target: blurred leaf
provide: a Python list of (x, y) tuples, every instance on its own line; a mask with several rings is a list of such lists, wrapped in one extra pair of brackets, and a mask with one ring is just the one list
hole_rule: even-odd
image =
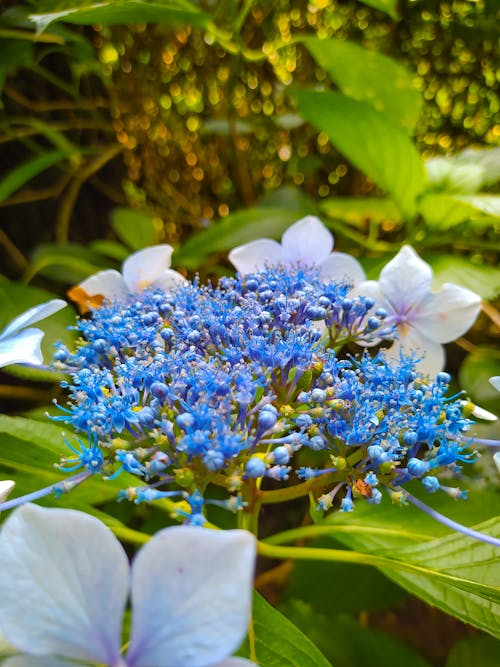
[[(230, 136), (232, 133), (232, 127), (230, 122), (225, 119), (210, 119), (204, 122), (200, 130), (200, 135), (206, 135), (213, 134), (223, 136)], [(234, 132), (238, 134), (244, 134), (253, 133), (255, 130), (255, 124), (246, 121), (238, 120), (233, 123)]]
[(461, 256), (441, 255), (434, 256), (429, 255), (425, 258), (433, 268), (435, 277), (435, 283), (440, 284), (447, 282), (455, 283), (459, 285), (467, 288), (477, 293), (484, 299), (494, 299), (500, 292), (500, 269), (492, 266), (475, 264), (466, 258)]
[[(270, 605), (259, 595), (255, 592), (253, 606), (253, 630), (255, 634), (255, 642), (256, 656), (259, 667), (332, 667), (319, 650), (297, 627)], [(250, 658), (248, 641), (247, 639), (237, 655)]]
[(42, 155), (31, 159), (10, 171), (0, 182), (0, 202), (4, 201), (13, 193), (30, 180), (42, 172), (67, 158), (77, 154), (76, 149), (66, 149), (47, 152)]
[(419, 209), (426, 222), (431, 229), (447, 229), (467, 221), (474, 224), (475, 220), (481, 220), (481, 226), (485, 225), (484, 214), (491, 217), (490, 222), (492, 226), (500, 216), (500, 196), (492, 195), (458, 195), (442, 193), (443, 194), (429, 194), (422, 197), (419, 203)]
[[(12, 319), (34, 305), (40, 304), (55, 298), (55, 295), (42, 289), (17, 283), (2, 283), (0, 285), (0, 331)], [(54, 343), (61, 341), (67, 345), (72, 346), (76, 338), (75, 332), (67, 330), (69, 326), (75, 326), (75, 312), (69, 304), (67, 307), (34, 325), (45, 332), (41, 347), (45, 362), (50, 364), (54, 351)], [(35, 367), (16, 365), (4, 367), (1, 371), (17, 376), (39, 381), (54, 381), (58, 380), (58, 374), (53, 371), (40, 369)]]
[[(290, 201), (283, 192), (278, 191), (266, 202), (262, 202), (260, 206), (251, 208), (231, 214), (222, 220), (215, 223), (207, 229), (189, 238), (175, 254), (174, 264), (181, 265), (191, 269), (198, 267), (206, 256), (212, 253), (229, 250), (237, 246), (263, 237), (270, 238), (280, 238), (283, 232), (294, 222), (305, 215), (315, 212), (307, 209), (309, 199), (294, 200), (291, 206), (283, 205), (283, 200)], [(302, 208), (301, 200), (306, 208)]]
[[(372, 628), (362, 627), (351, 618), (330, 613), (318, 613), (315, 608), (299, 600), (293, 600), (281, 607), (282, 611), (307, 635), (332, 663), (336, 667), (351, 667), (355, 666), (386, 667), (394, 665), (403, 665), (407, 667), (430, 667), (429, 663), (408, 646), (387, 634)], [(337, 597), (336, 584), (328, 589), (332, 600)]]
[[(495, 566), (497, 549), (493, 546), (452, 531), (413, 506), (403, 507), (393, 505), (386, 496), (376, 512), (367, 504), (358, 502), (354, 513), (348, 516), (339, 512), (327, 518), (326, 523), (336, 527), (335, 539), (349, 547), (367, 553), (380, 555), (421, 567), (421, 573), (411, 573), (386, 567), (379, 567), (384, 574), (411, 593), (451, 615), (494, 635), (500, 635), (500, 629), (497, 621), (500, 610), (500, 591), (498, 587), (498, 571)], [(429, 503), (444, 514), (465, 525), (473, 523), (475, 529), (496, 536), (500, 536), (500, 518), (479, 522), (485, 518), (497, 515), (499, 504), (497, 494), (484, 489), (472, 496), (468, 502), (456, 503), (448, 498), (433, 497)], [(438, 573), (446, 573), (455, 578), (446, 581), (439, 577)]]
[[(25, 65), (32, 61), (34, 50), (34, 44), (27, 41), (8, 39), (0, 39), (0, 92), (2, 89), (7, 75), (18, 66)], [(0, 109), (3, 105), (0, 99)]]
[(422, 105), (422, 95), (414, 86), (414, 76), (410, 71), (394, 60), (376, 51), (369, 50), (353, 42), (337, 39), (320, 39), (316, 37), (307, 37), (304, 42), (316, 61), (330, 76), (344, 94), (351, 98), (364, 101), (383, 114), (396, 125), (413, 130), (418, 120)]
[[(371, 568), (360, 568), (355, 565), (343, 563), (329, 563), (302, 561), (296, 561), (285, 592), (286, 600), (294, 597), (312, 605), (316, 611), (327, 615), (339, 613), (367, 611), (375, 611), (391, 607), (399, 603), (407, 597), (407, 593), (396, 585), (375, 569)], [(314, 546), (325, 546), (324, 541), (318, 541)], [(334, 589), (335, 595), (331, 596)]]
[(43, 32), (47, 26), (56, 21), (61, 21), (83, 25), (90, 25), (97, 24), (106, 25), (153, 22), (154, 23), (165, 22), (177, 24), (188, 23), (199, 26), (206, 26), (211, 18), (188, 0), (155, 0), (147, 2), (140, 0), (112, 0), (96, 2), (95, 0), (39, 0), (35, 5), (34, 12), (28, 17), (36, 24), (38, 32)]
[(481, 407), (492, 411), (498, 415), (500, 412), (500, 395), (496, 389), (488, 382), (489, 378), (496, 375), (500, 375), (500, 350), (484, 346), (477, 346), (474, 351), (467, 355), (463, 363), (460, 368), (459, 379), (460, 384), (466, 391), (469, 396)]
[(100, 270), (110, 268), (109, 261), (90, 249), (75, 243), (66, 244), (41, 244), (36, 247), (27, 273), (24, 278), (28, 282), (39, 273), (58, 282), (72, 285), (77, 283), (96, 272)]
[(334, 197), (321, 200), (318, 205), (321, 212), (323, 212), (331, 218), (342, 220), (356, 226), (360, 226), (368, 221), (380, 222), (390, 220), (397, 223), (402, 221), (401, 213), (391, 199), (385, 198), (340, 197)]
[(115, 232), (120, 240), (133, 250), (138, 250), (156, 243), (158, 238), (158, 219), (153, 215), (132, 209), (122, 208), (115, 208), (111, 214), (111, 224)]
[(118, 242), (109, 240), (97, 240), (90, 243), (89, 246), (90, 250), (117, 261), (121, 262), (127, 258), (130, 254), (130, 252), (125, 246)]
[[(8, 478), (16, 481), (15, 496), (21, 496), (66, 479), (68, 474), (54, 468), (61, 456), (71, 454), (64, 441), (61, 428), (51, 423), (44, 424), (24, 418), (0, 415), (0, 478)], [(42, 505), (79, 507), (85, 510), (88, 505), (101, 503), (115, 498), (119, 489), (124, 488), (130, 484), (130, 477), (121, 475), (113, 481), (105, 481), (98, 476), (92, 477), (66, 495), (57, 498), (52, 494), (38, 501)], [(78, 447), (76, 436), (69, 436), (70, 442)]]
[(404, 130), (392, 124), (385, 115), (377, 111), (367, 103), (351, 99), (339, 93), (296, 90), (294, 94), (298, 101), (298, 108), (303, 117), (328, 136), (334, 146), (356, 167), (365, 173), (391, 195), (397, 205), (406, 216), (413, 217), (416, 212), (416, 198), (423, 191), (425, 184), (424, 166), (414, 146)]
[(359, 0), (364, 4), (379, 10), (388, 14), (392, 18), (396, 20), (399, 18), (398, 13), (398, 0)]
[(500, 655), (500, 642), (492, 637), (473, 635), (461, 639), (453, 646), (448, 655), (445, 667), (470, 667), (475, 665), (477, 667), (497, 667)]

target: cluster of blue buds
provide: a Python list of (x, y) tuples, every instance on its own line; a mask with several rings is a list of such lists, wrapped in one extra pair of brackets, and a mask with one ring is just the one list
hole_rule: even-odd
[[(348, 298), (349, 285), (323, 281), (314, 269), (275, 267), (249, 275), (221, 279), (216, 287), (188, 281), (170, 294), (157, 290), (131, 295), (126, 303), (106, 302), (77, 324), (81, 339), (73, 352), (60, 345), (55, 355), (56, 367), (66, 371), (70, 378), (64, 385), (70, 397), (55, 418), (88, 435), (89, 446), (71, 447), (71, 456), (60, 461), (62, 470), (98, 473), (109, 480), (124, 471), (138, 478), (138, 485), (121, 492), (121, 498), (145, 503), (165, 498), (180, 498), (178, 514), (191, 523), (203, 523), (205, 504), (216, 503), (234, 511), (243, 510), (261, 490), (281, 483), (306, 485), (314, 479), (314, 489), (320, 489), (317, 509), (327, 511), (337, 502), (342, 510), (351, 511), (358, 498), (377, 505), (384, 492), (404, 502), (404, 483), (417, 478), (429, 493), (439, 489), (461, 498), (464, 492), (441, 484), (440, 478), (454, 475), (475, 456), (466, 452), (464, 437), (472, 422), (464, 415), (463, 400), (445, 397), (450, 377), (441, 372), (434, 381), (418, 375), (418, 362), (408, 356), (390, 364), (382, 352), (341, 357), (340, 350), (349, 343), (369, 344), (394, 338), (396, 330), (384, 324), (385, 313), (366, 297)], [(227, 499), (215, 502), (207, 492), (212, 485), (225, 488)]]

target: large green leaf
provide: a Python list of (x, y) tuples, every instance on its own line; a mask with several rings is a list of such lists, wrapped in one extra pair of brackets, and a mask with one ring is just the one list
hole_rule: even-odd
[[(370, 667), (386, 667), (394, 665), (405, 665), (405, 667), (430, 667), (429, 663), (409, 647), (389, 635), (370, 627), (362, 627), (352, 619), (344, 615), (336, 615), (332, 612), (318, 613), (315, 607), (295, 598), (280, 608), (315, 644), (336, 667), (348, 667), (370, 665)], [(339, 594), (337, 587), (339, 579), (325, 587), (333, 603)]]
[[(478, 345), (471, 353), (467, 355), (460, 368), (459, 377), (460, 386), (464, 388), (473, 401), (483, 408), (490, 410), (497, 414), (500, 414), (500, 408), (499, 393), (488, 381), (490, 377), (500, 375), (500, 349), (483, 345)], [(491, 424), (492, 429), (497, 431), (497, 437), (500, 437), (500, 423), (496, 422), (495, 424)]]
[[(55, 298), (55, 295), (42, 289), (17, 283), (0, 283), (0, 331), (11, 320), (29, 308)], [(67, 328), (75, 325), (75, 313), (70, 304), (60, 311), (34, 325), (45, 332), (41, 347), (45, 363), (50, 364), (54, 351), (54, 343), (61, 341), (71, 347), (75, 340), (76, 334)], [(58, 375), (51, 371), (20, 365), (6, 366), (3, 370), (17, 376), (24, 377), (36, 380), (49, 381), (57, 380)]]
[(90, 247), (86, 247), (75, 243), (65, 244), (39, 244), (35, 249), (31, 258), (31, 263), (25, 277), (27, 281), (31, 280), (39, 273), (60, 283), (75, 284), (99, 270), (111, 268), (109, 260), (104, 258)]
[[(349, 547), (367, 553), (386, 557), (405, 565), (417, 566), (418, 570), (414, 572), (406, 571), (398, 567), (384, 566), (379, 567), (383, 573), (402, 587), (433, 605), (458, 618), (496, 636), (500, 636), (500, 629), (497, 622), (500, 611), (500, 596), (498, 562), (498, 549), (493, 546), (451, 531), (413, 506), (403, 507), (392, 505), (387, 498), (375, 511), (373, 507), (358, 502), (353, 514), (337, 513), (327, 518), (326, 523), (334, 527), (336, 540)], [(468, 503), (454, 503), (448, 498), (433, 498), (432, 505), (445, 514), (466, 525), (474, 524), (475, 529), (496, 537), (500, 536), (500, 520), (497, 515), (499, 507), (498, 494), (485, 490), (476, 490)]]
[(161, 220), (158, 227), (158, 219), (153, 215), (147, 213), (126, 208), (118, 208), (113, 210), (111, 217), (111, 223), (114, 230), (120, 240), (133, 250), (138, 250), (151, 245), (157, 242), (159, 230), (161, 229)]
[(37, 4), (35, 11), (28, 17), (36, 24), (38, 32), (42, 32), (46, 27), (55, 21), (62, 21), (84, 25), (101, 24), (105, 25), (152, 22), (189, 23), (200, 26), (208, 25), (210, 17), (195, 5), (187, 0), (155, 0), (148, 2), (141, 0), (108, 0), (103, 1), (81, 0), (40, 0)]
[(500, 196), (487, 194), (463, 195), (442, 193), (440, 194), (429, 194), (422, 197), (419, 203), (419, 209), (426, 222), (431, 229), (448, 229), (464, 222), (480, 224), (483, 228), (488, 222), (492, 226), (500, 217)]
[(366, 49), (353, 42), (336, 39), (320, 39), (316, 37), (307, 37), (304, 42), (316, 61), (330, 76), (344, 94), (352, 98), (365, 101), (377, 110), (384, 113), (395, 125), (402, 126), (410, 130), (414, 130), (420, 114), (422, 103), (422, 96), (415, 88), (413, 74), (396, 61), (376, 51)]
[(391, 195), (397, 205), (406, 216), (413, 217), (416, 212), (416, 199), (425, 188), (425, 174), (423, 164), (415, 147), (404, 130), (390, 122), (386, 116), (367, 103), (349, 98), (337, 92), (323, 92), (298, 90), (293, 93), (297, 97), (299, 111), (303, 117), (328, 136), (333, 145), (355, 166), (369, 176), (382, 188)]
[[(255, 635), (255, 648), (258, 667), (331, 667), (330, 663), (319, 650), (298, 628), (264, 600), (260, 595), (255, 594), (253, 608), (253, 631)], [(240, 656), (250, 658), (250, 654), (248, 640), (238, 652)]]

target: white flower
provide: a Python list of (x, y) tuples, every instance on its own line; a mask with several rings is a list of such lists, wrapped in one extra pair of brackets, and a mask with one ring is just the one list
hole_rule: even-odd
[(498, 391), (500, 392), (500, 376), (494, 376), (490, 378), (489, 377), (489, 381), (492, 386)]
[(316, 265), (320, 269), (322, 277), (327, 280), (347, 280), (354, 285), (361, 281), (365, 280), (365, 274), (358, 261), (348, 254), (337, 252), (331, 252), (334, 244), (334, 237), (318, 218), (314, 216), (307, 216), (290, 226), (284, 233), (281, 240), (281, 244), (274, 240), (263, 238), (235, 248), (229, 254), (228, 259), (242, 275), (262, 270), (266, 267), (280, 264), (289, 267), (299, 264), (303, 266), (311, 266)]
[(43, 319), (55, 313), (67, 305), (65, 301), (59, 299), (55, 299), (31, 308), (12, 320), (0, 334), (0, 368), (10, 364), (21, 363), (39, 365), (43, 363), (43, 358), (40, 346), (44, 333), (40, 328), (26, 328), (30, 325)]
[(175, 270), (170, 269), (173, 248), (167, 244), (148, 247), (138, 251), (129, 256), (122, 264), (122, 273), (112, 269), (101, 271), (91, 276), (68, 291), (68, 296), (77, 303), (82, 311), (101, 306), (104, 300), (124, 300), (131, 293), (139, 292), (148, 287), (162, 289), (167, 292), (186, 281), (184, 277)]
[(431, 267), (419, 257), (412, 247), (404, 246), (394, 258), (382, 269), (378, 281), (366, 281), (356, 286), (351, 295), (373, 297), (377, 306), (387, 310), (386, 324), (396, 324), (399, 338), (388, 351), (390, 357), (399, 358), (400, 349), (406, 353), (415, 352), (423, 358), (418, 368), (421, 372), (433, 375), (443, 369), (445, 361), (443, 343), (451, 342), (466, 332), (474, 322), (481, 309), (481, 299), (476, 293), (451, 283), (444, 283), (438, 292), (431, 291), (431, 284), (433, 275)]
[(4, 501), (15, 486), (15, 482), (11, 480), (3, 480), (1, 481), (0, 482), (0, 503)]
[[(93, 516), (74, 510), (41, 508), (35, 505), (25, 505), (14, 512), (4, 524), (0, 537), (0, 630), (8, 642), (23, 654), (6, 659), (2, 667), (70, 667), (66, 660), (119, 667), (249, 667), (255, 664), (247, 660), (228, 657), (235, 651), (246, 634), (251, 608), (251, 594), (256, 542), (251, 534), (242, 530), (215, 531), (189, 526), (170, 527), (159, 532), (142, 548), (130, 568), (126, 553), (109, 529)], [(121, 629), (129, 588), (131, 592), (132, 617), (131, 634), (126, 656), (121, 655)]]

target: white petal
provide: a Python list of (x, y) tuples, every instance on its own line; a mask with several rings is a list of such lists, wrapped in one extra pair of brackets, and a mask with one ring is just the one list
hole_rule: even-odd
[(14, 511), (4, 524), (0, 537), (0, 627), (7, 641), (20, 650), (37, 655), (55, 655), (96, 663), (116, 664), (120, 653), (121, 620), (127, 597), (129, 578), (128, 560), (121, 545), (103, 523), (88, 514), (72, 510), (43, 508), (35, 505), (26, 505)]
[(148, 287), (170, 267), (173, 250), (172, 246), (166, 244), (162, 244), (146, 248), (138, 251), (129, 256), (122, 265), (122, 271), (124, 279), (130, 291), (134, 292), (138, 292)]
[(9, 658), (5, 661), (1, 663), (1, 667), (77, 667), (73, 662), (71, 663), (52, 656), (40, 657), (42, 656), (17, 655)]
[(1, 481), (0, 482), (0, 502), (4, 501), (15, 486), (15, 482), (11, 480), (3, 480)]
[(481, 309), (481, 297), (470, 290), (446, 282), (438, 293), (428, 293), (417, 307), (418, 314), (412, 321), (413, 325), (417, 328), (426, 336), (440, 343), (446, 343), (454, 340), (465, 333), (472, 325), (476, 319)]
[(498, 452), (496, 452), (493, 456), (494, 462), (496, 466), (499, 473), (500, 473), (500, 451)]
[(186, 283), (186, 279), (178, 272), (171, 269), (167, 269), (157, 278), (151, 283), (150, 288), (156, 288), (161, 289), (166, 292), (170, 292), (181, 285)]
[(44, 333), (43, 331), (37, 328), (28, 328), (13, 336), (0, 340), (0, 367), (17, 363), (25, 363), (35, 365), (39, 365), (43, 363), (43, 357), (40, 346)]
[(227, 659), (222, 662), (216, 664), (212, 667), (259, 667), (255, 663), (249, 660), (241, 658), (236, 657), (232, 657)]
[(319, 263), (322, 279), (333, 281), (346, 281), (354, 286), (366, 280), (366, 276), (364, 270), (356, 259), (348, 254), (339, 252), (334, 252)]
[(391, 318), (394, 314), (394, 310), (391, 304), (387, 300), (381, 290), (378, 281), (369, 280), (357, 284), (349, 293), (349, 298), (363, 296), (371, 298), (376, 302), (373, 311), (374, 313), (377, 308), (383, 308)]
[[(127, 297), (129, 290), (121, 274), (117, 271), (113, 269), (101, 271), (91, 276), (68, 291), (68, 295), (74, 300), (81, 304), (85, 297), (103, 297), (111, 301), (118, 300), (122, 300)], [(82, 294), (83, 298), (79, 298), (79, 294)]]
[(400, 314), (405, 314), (429, 292), (432, 279), (432, 268), (419, 257), (412, 247), (404, 246), (392, 260), (382, 269), (379, 279), (379, 286), (386, 299), (391, 303), (395, 311)]
[(494, 376), (490, 378), (489, 377), (489, 381), (492, 386), (498, 391), (500, 391), (500, 376)]
[(240, 274), (244, 275), (250, 273), (262, 270), (267, 266), (272, 266), (277, 265), (283, 262), (283, 255), (281, 246), (277, 241), (269, 239), (263, 238), (244, 245), (238, 246), (231, 250), (228, 256), (229, 260)]
[(218, 531), (186, 526), (176, 526), (160, 531), (141, 549), (132, 566), (132, 626), (130, 646), (127, 656), (127, 667), (206, 667), (224, 659), (236, 650), (246, 634), (251, 608), (251, 594), (255, 555), (255, 539), (249, 532), (238, 530)]
[(300, 263), (305, 266), (310, 266), (321, 263), (332, 251), (334, 243), (333, 235), (316, 216), (306, 216), (292, 225), (284, 232), (281, 242), (284, 261), (285, 265), (293, 265)]
[(407, 325), (398, 327), (399, 338), (386, 352), (386, 356), (397, 363), (399, 359), (399, 355), (400, 351), (407, 355), (413, 353), (422, 360), (416, 366), (416, 372), (433, 377), (443, 369), (445, 361), (444, 348), (438, 343), (425, 337), (417, 330)]
[(485, 421), (496, 421), (499, 419), (496, 415), (477, 405), (474, 405), (474, 410), (473, 408), (472, 415), (476, 418), (481, 419)]
[(60, 299), (54, 299), (50, 301), (36, 306), (29, 309), (14, 319), (9, 324), (0, 335), (0, 340), (10, 336), (16, 333), (21, 329), (39, 321), (57, 312), (67, 305), (66, 302)]

